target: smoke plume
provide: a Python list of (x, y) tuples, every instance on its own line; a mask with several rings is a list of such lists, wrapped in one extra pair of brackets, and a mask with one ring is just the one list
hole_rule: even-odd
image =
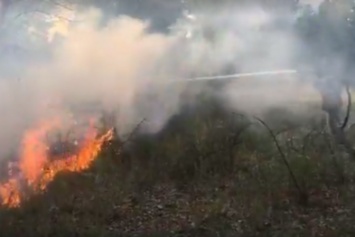
[[(192, 22), (182, 18), (177, 20), (167, 33), (151, 32), (149, 22), (129, 16), (120, 16), (103, 21), (105, 13), (91, 7), (75, 14), (77, 19), (68, 24), (56, 24), (59, 30), (51, 28), (49, 36), (44, 33), (43, 42), (25, 46), (31, 50), (15, 59), (3, 55), (1, 62), (14, 65), (0, 82), (0, 110), (3, 116), (0, 121), (0, 154), (6, 154), (12, 150), (25, 128), (38, 119), (54, 114), (63, 115), (69, 110), (98, 105), (100, 109), (115, 113), (115, 125), (120, 134), (128, 133), (143, 118), (147, 118), (146, 130), (150, 132), (158, 132), (171, 117), (178, 112), (182, 104), (193, 103), (194, 96), (185, 97), (183, 93), (190, 87), (188, 83), (166, 83), (171, 80), (181, 80), (197, 76), (213, 75), (231, 72), (246, 72), (289, 68), (293, 68), (295, 53), (299, 51), (300, 42), (290, 26), (294, 20), (293, 15), (286, 17), (284, 13), (280, 16), (255, 6), (240, 8), (230, 8), (218, 13), (206, 10), (195, 13), (196, 20)], [(226, 83), (215, 93), (222, 98), (230, 108), (250, 113), (261, 113), (273, 106), (287, 107), (303, 93), (314, 93), (294, 78), (271, 76), (263, 79), (251, 78)], [(31, 36), (37, 30), (31, 25)], [(205, 90), (202, 85), (196, 93)]]

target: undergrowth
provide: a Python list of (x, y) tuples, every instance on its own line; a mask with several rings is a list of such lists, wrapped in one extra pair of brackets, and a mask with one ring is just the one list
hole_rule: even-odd
[(265, 116), (260, 120), (240, 114), (228, 112), (216, 103), (209, 103), (195, 106), (172, 118), (164, 129), (158, 134), (151, 135), (135, 134), (125, 144), (117, 137), (107, 145), (89, 171), (78, 174), (61, 173), (44, 193), (30, 198), (18, 209), (1, 208), (0, 223), (1, 236), (353, 236), (355, 229), (352, 224), (355, 218), (353, 199), (355, 194), (354, 189), (354, 164), (343, 150), (335, 145), (322, 120), (316, 117), (302, 123), (288, 122), (283, 118), (278, 121), (272, 116)]

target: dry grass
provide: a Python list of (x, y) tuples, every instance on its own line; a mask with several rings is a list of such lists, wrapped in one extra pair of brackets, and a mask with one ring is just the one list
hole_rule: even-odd
[(182, 114), (174, 118), (164, 131), (155, 136), (136, 136), (125, 150), (118, 155), (118, 142), (106, 147), (101, 156), (89, 171), (79, 174), (60, 174), (46, 192), (30, 199), (19, 209), (2, 209), (0, 213), (1, 236), (181, 236), (354, 236), (355, 206), (354, 165), (343, 151), (334, 145), (329, 136), (323, 131), (324, 125), (316, 119), (305, 124), (300, 124), (281, 122), (269, 123), (302, 191), (307, 198), (305, 202), (299, 203), (300, 191), (290, 178), (290, 174), (272, 140), (260, 123), (235, 114), (230, 114), (214, 104), (207, 108), (204, 106), (195, 108), (193, 113)]

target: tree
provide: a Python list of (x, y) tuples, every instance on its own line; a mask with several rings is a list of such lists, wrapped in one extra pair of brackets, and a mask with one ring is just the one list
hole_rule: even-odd
[[(350, 155), (355, 159), (355, 151), (352, 146), (347, 140), (344, 131), (349, 115), (351, 102), (351, 98), (348, 86), (350, 84), (354, 84), (352, 77), (355, 71), (352, 68), (355, 58), (355, 53), (354, 48), (355, 44), (354, 9), (355, 3), (350, 0), (337, 1), (325, 0), (320, 6), (318, 12), (313, 12), (306, 8), (297, 25), (298, 33), (307, 49), (299, 52), (310, 52), (306, 55), (301, 55), (301, 59), (304, 63), (312, 65), (321, 80), (315, 85), (322, 96), (323, 109), (328, 115), (328, 121), (329, 127), (335, 139), (339, 144), (344, 146)], [(339, 118), (342, 101), (341, 94), (345, 83), (348, 96), (348, 103), (347, 114), (343, 123), (344, 124), (340, 124)]]
[(105, 21), (121, 15), (126, 15), (134, 17), (139, 19), (146, 20), (150, 21), (151, 25), (151, 30), (156, 31), (161, 31), (166, 32), (171, 24), (173, 24), (181, 15), (184, 5), (181, 1), (173, 0), (99, 0), (66, 0), (67, 2), (74, 3), (83, 8), (90, 6), (96, 7), (104, 12)]
[(307, 55), (300, 55), (304, 63), (306, 58), (307, 59), (306, 63), (311, 65), (323, 75), (334, 74), (338, 77), (348, 78), (350, 70), (355, 59), (355, 25), (354, 2), (350, 0), (336, 1), (325, 0), (320, 6), (318, 12), (313, 11), (308, 8), (304, 9), (303, 13), (296, 24), (296, 30), (306, 49), (300, 50), (301, 53), (308, 52)]

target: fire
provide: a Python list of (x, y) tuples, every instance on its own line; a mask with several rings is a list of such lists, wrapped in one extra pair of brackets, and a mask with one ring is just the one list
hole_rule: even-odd
[(5, 206), (12, 207), (18, 207), (22, 201), (22, 187), (24, 186), (33, 193), (38, 193), (46, 189), (48, 185), (55, 177), (60, 172), (66, 171), (73, 172), (79, 172), (89, 168), (92, 163), (97, 157), (102, 148), (103, 144), (111, 139), (113, 134), (111, 130), (99, 136), (97, 129), (93, 126), (93, 122), (91, 122), (88, 130), (87, 130), (82, 142), (79, 145), (78, 149), (75, 153), (54, 159), (49, 155), (49, 147), (46, 142), (46, 137), (49, 132), (61, 128), (61, 122), (59, 118), (54, 120), (46, 121), (41, 123), (33, 129), (28, 130), (23, 137), (20, 158), (17, 164), (20, 175), (13, 177), (12, 175), (7, 182), (0, 184), (0, 203)]

